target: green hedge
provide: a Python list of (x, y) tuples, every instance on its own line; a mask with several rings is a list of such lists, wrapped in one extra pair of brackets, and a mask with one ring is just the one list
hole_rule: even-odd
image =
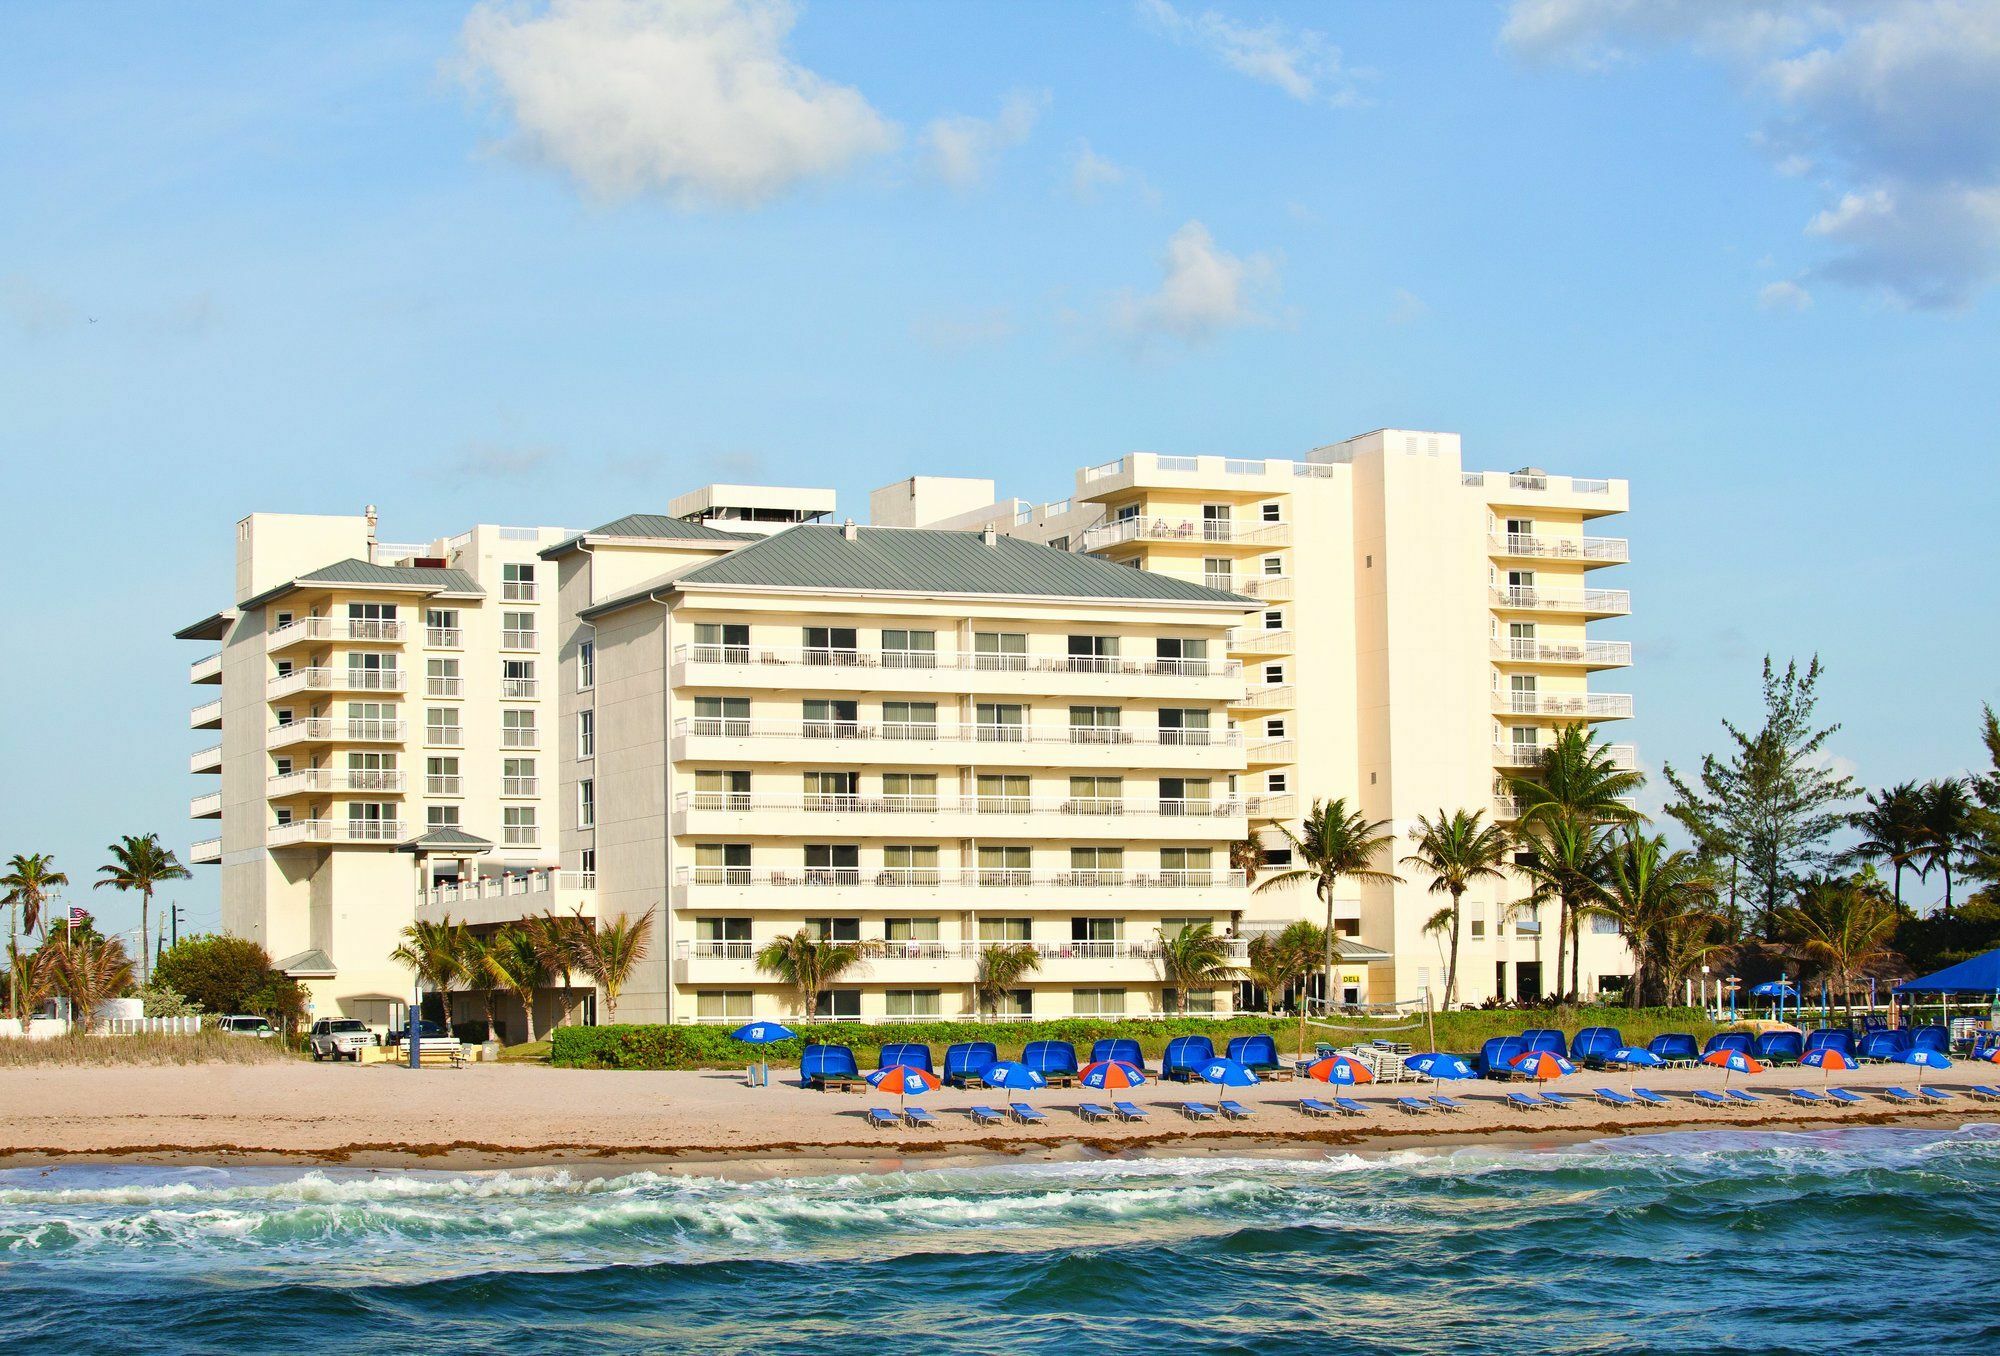
[[(1086, 1058), (1090, 1043), (1103, 1038), (1136, 1038), (1149, 1058), (1158, 1058), (1172, 1037), (1195, 1034), (1224, 1038), (1240, 1034), (1271, 1033), (1283, 1049), (1296, 1040), (1297, 1022), (1283, 1017), (1239, 1017), (1223, 1020), (1192, 1017), (1152, 1020), (1067, 1019), (1041, 1022), (986, 1024), (942, 1021), (873, 1025), (835, 1023), (795, 1026), (801, 1038), (753, 1049), (730, 1038), (730, 1027), (687, 1025), (565, 1026), (552, 1033), (550, 1062), (561, 1067), (634, 1070), (664, 1070), (738, 1067), (759, 1057), (778, 1064), (797, 1063), (807, 1042), (846, 1044), (859, 1050), (874, 1050), (886, 1043), (916, 1042), (930, 1045), (940, 1060), (945, 1047), (961, 1041), (992, 1040), (1003, 1058), (1016, 1058), (1027, 1041), (1070, 1040)], [(1689, 1031), (1702, 1040), (1716, 1028), (1693, 1009), (1586, 1008), (1559, 1013), (1511, 1010), (1453, 1012), (1436, 1017), (1437, 1044), (1444, 1049), (1474, 1051), (1488, 1038), (1536, 1027), (1560, 1026), (1572, 1035), (1583, 1026), (1617, 1026), (1628, 1040), (1639, 1044), (1664, 1031)], [(1429, 1041), (1422, 1023), (1362, 1021), (1336, 1031), (1309, 1027), (1305, 1041), (1345, 1043), (1383, 1035), (1424, 1048)]]

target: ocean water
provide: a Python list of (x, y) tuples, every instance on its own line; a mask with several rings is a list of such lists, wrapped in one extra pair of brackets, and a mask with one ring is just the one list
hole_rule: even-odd
[(655, 1174), (65, 1167), (0, 1171), (0, 1349), (65, 1351), (374, 1352), (701, 1350), (708, 1352), (1412, 1352), (1813, 1352), (1886, 1348), (1936, 1353), (2000, 1351), (2000, 1125), (1951, 1131), (1863, 1127), (1818, 1133), (1701, 1132), (1637, 1136), (1544, 1150), (1496, 1148), (1292, 1160), (1199, 1158), (1002, 1166), (741, 1181)]

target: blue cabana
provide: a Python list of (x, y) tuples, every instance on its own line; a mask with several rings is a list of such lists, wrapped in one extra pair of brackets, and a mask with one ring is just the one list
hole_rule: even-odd
[(1140, 1042), (1131, 1038), (1102, 1038), (1093, 1043), (1090, 1063), (1099, 1063), (1113, 1060), (1129, 1064), (1145, 1072), (1146, 1068)]
[(1906, 1029), (1883, 1029), (1869, 1031), (1864, 1034), (1857, 1053), (1858, 1058), (1864, 1060), (1889, 1061), (1910, 1048), (1912, 1043), (1911, 1033)]
[(1531, 1029), (1523, 1033), (1524, 1048), (1531, 1052), (1542, 1051), (1564, 1058), (1570, 1057), (1565, 1035), (1560, 1029)]
[(965, 1086), (968, 1080), (996, 1062), (998, 1058), (996, 1046), (987, 1040), (951, 1044), (945, 1053), (942, 1077), (948, 1083), (961, 1087)]
[(1580, 1030), (1572, 1044), (1570, 1057), (1575, 1061), (1600, 1066), (1609, 1054), (1626, 1044), (1618, 1028), (1604, 1027), (1591, 1027)]
[(1647, 1046), (1651, 1053), (1668, 1063), (1694, 1063), (1700, 1058), (1700, 1052), (1692, 1035), (1688, 1033), (1664, 1033), (1656, 1036)]
[(1526, 1042), (1519, 1036), (1492, 1037), (1486, 1041), (1475, 1064), (1482, 1076), (1490, 1078), (1512, 1078), (1511, 1060), (1517, 1056), (1527, 1052)]
[(1855, 1047), (1852, 1033), (1845, 1028), (1820, 1027), (1807, 1034), (1804, 1043), (1804, 1052), (1809, 1053), (1820, 1048), (1831, 1048), (1850, 1058), (1855, 1056)]
[(1202, 1065), (1216, 1058), (1212, 1040), (1205, 1036), (1184, 1036), (1175, 1038), (1168, 1043), (1162, 1061), (1161, 1070), (1163, 1078), (1187, 1080), (1194, 1076)]
[(927, 1072), (934, 1072), (930, 1047), (921, 1043), (885, 1044), (881, 1049), (877, 1068), (888, 1069), (899, 1065), (921, 1069)]
[(802, 1082), (816, 1086), (828, 1079), (841, 1079), (858, 1080), (860, 1076), (852, 1050), (846, 1045), (808, 1044), (802, 1052), (801, 1071)]
[(1751, 1034), (1743, 1032), (1722, 1032), (1711, 1036), (1704, 1046), (1702, 1052), (1703, 1056), (1722, 1050), (1734, 1051), (1746, 1054), (1753, 1054), (1753, 1043)]
[(1069, 1041), (1042, 1040), (1028, 1043), (1024, 1049), (1021, 1062), (1051, 1081), (1075, 1077), (1079, 1070), (1075, 1048)]
[(1991, 996), (2000, 995), (2000, 950), (1994, 950), (1929, 975), (1907, 981), (1894, 987), (1892, 993), (1897, 996), (1921, 994), (1948, 996), (1962, 995)]
[(1802, 1057), (1804, 1052), (1804, 1038), (1800, 1033), (1792, 1031), (1767, 1031), (1756, 1036), (1752, 1045), (1752, 1053), (1761, 1060), (1775, 1064), (1797, 1064)]
[(1942, 1054), (1949, 1054), (1949, 1031), (1942, 1025), (1927, 1025), (1912, 1028), (1910, 1032), (1913, 1049), (1929, 1050)]
[(1266, 1033), (1233, 1037), (1228, 1043), (1226, 1057), (1255, 1071), (1272, 1070), (1280, 1067), (1279, 1053), (1274, 1038)]

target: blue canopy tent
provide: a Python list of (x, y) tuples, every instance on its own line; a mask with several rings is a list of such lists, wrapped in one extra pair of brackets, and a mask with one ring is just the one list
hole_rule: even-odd
[(1945, 1025), (1949, 1027), (1949, 1000), (1954, 997), (1976, 997), (1988, 1000), (1990, 1013), (2000, 1014), (2000, 949), (1995, 949), (1931, 974), (1903, 982), (1892, 989), (1892, 999), (1906, 998), (1914, 1004), (1916, 995), (1937, 995), (1945, 1015)]
[(1066, 1082), (1075, 1078), (1079, 1070), (1074, 1044), (1066, 1041), (1043, 1040), (1030, 1042), (1025, 1046), (1020, 1062), (1044, 1076), (1049, 1082)]
[(1090, 1063), (1095, 1064), (1111, 1061), (1117, 1061), (1129, 1064), (1143, 1072), (1146, 1068), (1143, 1052), (1138, 1040), (1130, 1038), (1101, 1038), (1092, 1045)]
[(974, 1041), (951, 1044), (945, 1052), (942, 1075), (944, 1081), (956, 1087), (964, 1088), (971, 1078), (980, 1076), (983, 1070), (998, 1062), (997, 1048), (990, 1041)]
[(1213, 1043), (1208, 1036), (1181, 1036), (1169, 1041), (1162, 1058), (1161, 1073), (1163, 1078), (1188, 1082), (1197, 1075), (1201, 1066), (1216, 1057)]
[(1256, 1072), (1266, 1072), (1280, 1068), (1280, 1057), (1274, 1040), (1268, 1033), (1233, 1037), (1228, 1041), (1226, 1057), (1239, 1063)]

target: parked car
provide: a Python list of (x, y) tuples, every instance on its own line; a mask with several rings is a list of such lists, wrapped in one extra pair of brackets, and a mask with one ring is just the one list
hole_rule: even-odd
[(217, 1029), (227, 1034), (248, 1036), (260, 1039), (274, 1039), (277, 1033), (268, 1020), (262, 1016), (240, 1015), (223, 1016), (218, 1022)]
[(375, 1046), (375, 1035), (359, 1019), (345, 1018), (319, 1018), (312, 1026), (309, 1037), (309, 1047), (314, 1061), (345, 1058), (359, 1062), (361, 1048)]
[[(451, 1031), (441, 1023), (428, 1020), (420, 1020), (418, 1024), (418, 1036), (421, 1041), (444, 1041), (451, 1038)], [(384, 1044), (390, 1047), (400, 1047), (407, 1035), (407, 1030), (392, 1030), (385, 1039)]]

